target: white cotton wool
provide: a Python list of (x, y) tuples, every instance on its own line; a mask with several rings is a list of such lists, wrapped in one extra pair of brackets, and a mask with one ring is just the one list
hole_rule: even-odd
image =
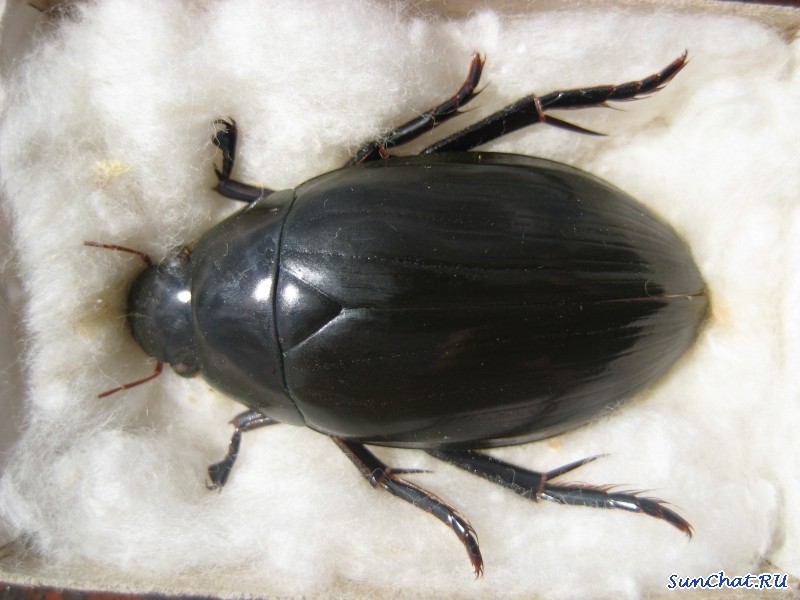
[[(14, 427), (3, 426), (0, 532), (17, 541), (13, 558), (0, 559), (0, 579), (10, 580), (21, 567), (76, 585), (235, 595), (316, 595), (491, 597), (637, 597), (667, 592), (668, 577), (757, 572), (767, 560), (777, 572), (800, 572), (800, 454), (795, 430), (800, 418), (797, 283), (800, 230), (800, 79), (797, 41), (752, 18), (640, 7), (536, 11), (531, 4), (512, 14), (486, 9), (450, 20), (387, 2), (175, 2), (106, 0), (78, 5), (68, 17), (40, 26), (23, 54), (4, 59), (0, 162), (6, 237), (24, 293), (19, 332), (25, 376), (5, 397)], [(280, 190), (342, 165), (357, 146), (451, 95), (463, 81), (472, 51), (486, 55), (482, 92), (463, 115), (432, 136), (445, 135), (527, 93), (638, 79), (660, 69), (688, 48), (690, 63), (664, 90), (645, 100), (563, 115), (607, 137), (585, 136), (541, 125), (492, 143), (486, 148), (560, 160), (599, 175), (651, 206), (687, 240), (710, 288), (712, 313), (696, 344), (660, 382), (593, 424), (552, 440), (492, 451), (497, 456), (542, 471), (599, 452), (608, 455), (570, 475), (573, 480), (650, 490), (693, 523), (692, 541), (661, 521), (625, 512), (536, 504), (414, 451), (376, 449), (389, 464), (432, 471), (408, 477), (458, 506), (478, 531), (487, 571), (474, 581), (465, 553), (452, 532), (418, 509), (371, 488), (331, 441), (309, 430), (281, 426), (248, 433), (229, 485), (219, 494), (205, 489), (205, 467), (224, 455), (231, 430), (226, 423), (241, 408), (198, 379), (185, 381), (169, 371), (149, 384), (99, 400), (96, 393), (146, 375), (152, 367), (124, 325), (125, 291), (142, 264), (135, 256), (84, 247), (84, 239), (122, 244), (158, 257), (177, 244), (190, 243), (238, 207), (214, 193), (213, 119), (231, 116), (241, 125), (237, 178)], [(4, 303), (13, 308), (10, 275), (4, 277)], [(10, 325), (3, 341), (16, 344)], [(16, 6), (5, 18), (32, 9)]]

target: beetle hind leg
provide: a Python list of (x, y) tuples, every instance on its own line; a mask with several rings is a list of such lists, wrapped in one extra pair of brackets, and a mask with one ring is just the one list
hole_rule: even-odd
[(659, 499), (642, 496), (635, 492), (613, 492), (611, 486), (596, 486), (584, 484), (553, 484), (551, 480), (601, 457), (594, 456), (571, 463), (544, 473), (528, 470), (475, 451), (445, 450), (427, 450), (431, 456), (483, 477), (529, 499), (536, 501), (541, 499), (564, 504), (602, 508), (613, 508), (646, 514), (665, 521), (691, 537), (692, 533), (691, 525), (679, 515), (665, 506), (665, 502)]
[(219, 182), (215, 188), (223, 196), (233, 200), (250, 203), (273, 192), (272, 190), (238, 182), (231, 177), (235, 160), (236, 148), (238, 137), (238, 128), (235, 119), (228, 121), (221, 119), (214, 121), (215, 126), (220, 126), (212, 138), (212, 142), (219, 148), (222, 154), (222, 169), (214, 168)]
[(532, 94), (513, 103), (464, 129), (425, 148), (420, 154), (467, 151), (517, 130), (538, 123), (545, 123), (577, 132), (595, 135), (601, 135), (594, 132), (548, 115), (545, 111), (553, 109), (572, 109), (607, 106), (609, 101), (623, 101), (639, 99), (655, 93), (665, 86), (687, 63), (687, 53), (684, 52), (663, 69), (643, 79), (618, 84), (604, 85), (555, 91), (542, 96)]
[(477, 534), (466, 518), (457, 510), (430, 492), (412, 483), (397, 477), (398, 473), (415, 471), (393, 469), (382, 462), (362, 444), (337, 437), (332, 438), (374, 488), (380, 487), (392, 494), (431, 514), (452, 529), (464, 546), (473, 567), (476, 578), (483, 574), (483, 562), (477, 539)]

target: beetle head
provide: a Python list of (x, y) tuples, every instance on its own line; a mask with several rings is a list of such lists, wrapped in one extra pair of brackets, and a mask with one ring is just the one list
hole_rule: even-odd
[(195, 375), (198, 370), (194, 341), (191, 305), (191, 257), (188, 248), (180, 247), (171, 252), (160, 264), (148, 267), (134, 282), (128, 297), (128, 317), (133, 336), (145, 352), (159, 361), (169, 363), (177, 374), (187, 377)]

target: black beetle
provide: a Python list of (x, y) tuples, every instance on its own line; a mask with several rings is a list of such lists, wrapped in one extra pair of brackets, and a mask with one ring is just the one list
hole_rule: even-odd
[[(466, 81), (453, 97), (357, 151), (345, 167), (279, 193), (232, 180), (237, 133), (236, 122), (220, 121), (214, 141), (224, 155), (217, 190), (249, 205), (205, 234), (192, 249), (179, 248), (157, 265), (150, 264), (134, 283), (128, 299), (128, 318), (135, 339), (158, 363), (156, 374), (105, 394), (133, 386), (156, 375), (165, 361), (184, 377), (200, 373), (215, 387), (251, 408), (234, 420), (235, 430), (226, 459), (208, 468), (213, 486), (223, 486), (231, 470), (243, 431), (279, 422), (307, 426), (332, 437), (370, 482), (427, 511), (451, 527), (464, 544), (477, 575), (484, 569), (475, 534), (467, 519), (438, 497), (397, 476), (403, 472), (383, 464), (364, 444), (418, 448), (530, 498), (642, 512), (665, 520), (691, 536), (691, 526), (661, 501), (597, 486), (552, 484), (551, 480), (593, 459), (587, 458), (545, 473), (529, 471), (479, 453), (474, 449), (528, 442), (573, 429), (656, 380), (693, 342), (708, 306), (705, 285), (689, 251), (673, 230), (638, 202), (596, 177), (560, 163), (516, 155), (466, 151), (526, 125), (543, 122), (585, 133), (594, 133), (544, 114), (547, 109), (595, 106), (656, 92), (686, 64), (686, 52), (660, 72), (635, 82), (531, 95), (410, 157), (389, 157), (388, 149), (409, 141), (455, 115), (475, 94), (484, 61), (475, 53)], [(88, 243), (128, 251), (122, 246)]]

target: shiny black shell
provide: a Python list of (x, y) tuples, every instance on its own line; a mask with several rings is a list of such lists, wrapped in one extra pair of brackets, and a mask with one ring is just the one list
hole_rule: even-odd
[(518, 443), (550, 436), (576, 427), (653, 382), (689, 347), (707, 310), (705, 285), (686, 245), (667, 224), (634, 199), (600, 179), (566, 165), (524, 156), (490, 153), (455, 153), (395, 158), (344, 168), (259, 200), (211, 230), (199, 242), (192, 253), (192, 303), (199, 368), (212, 385), (276, 419), (308, 426), (327, 434), (380, 444), (417, 447), (478, 447)]

